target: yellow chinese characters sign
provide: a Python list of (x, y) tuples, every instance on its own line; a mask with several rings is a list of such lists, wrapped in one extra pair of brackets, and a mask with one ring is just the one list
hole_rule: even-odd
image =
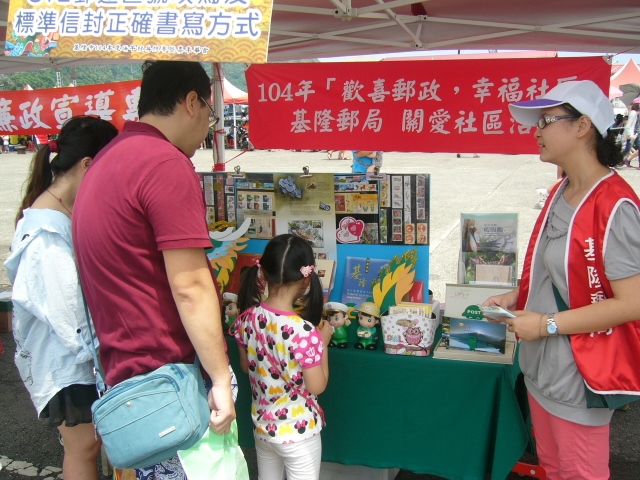
[(266, 63), (273, 0), (10, 0), (5, 56), (46, 56), (66, 58), (140, 59)]

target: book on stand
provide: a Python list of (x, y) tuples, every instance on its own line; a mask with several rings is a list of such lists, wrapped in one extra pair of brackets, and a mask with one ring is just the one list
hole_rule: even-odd
[[(445, 294), (445, 310), (442, 319), (442, 338), (441, 345), (445, 348), (449, 346), (450, 326), (451, 319), (460, 318), (468, 318), (472, 316), (468, 312), (476, 309), (486, 301), (490, 297), (507, 293), (513, 290), (514, 287), (510, 286), (482, 285), (474, 285), (447, 283)], [(516, 342), (515, 334), (507, 331), (505, 340), (508, 342)]]
[(506, 324), (500, 323), (493, 323), (486, 320), (449, 317), (449, 342), (448, 347), (463, 350), (478, 351), (496, 354), (505, 354), (506, 332), (507, 334)]
[(377, 278), (382, 268), (390, 263), (389, 259), (384, 259), (347, 256), (344, 273), (344, 280), (341, 299), (341, 303), (354, 305), (357, 309), (360, 304), (367, 301), (372, 298), (372, 281)]
[(458, 273), (458, 283), (475, 284), (515, 286), (517, 278), (517, 235), (518, 213), (461, 213), (461, 244)]
[(324, 303), (328, 302), (329, 297), (334, 284), (335, 276), (335, 267), (336, 263), (335, 260), (325, 259), (316, 259), (315, 262), (316, 267), (315, 270), (319, 278), (322, 285), (323, 291)]
[(505, 354), (496, 354), (478, 351), (463, 350), (448, 348), (442, 344), (442, 338), (434, 349), (433, 358), (440, 359), (456, 360), (503, 364), (513, 364), (516, 348), (516, 342), (508, 341), (505, 345)]

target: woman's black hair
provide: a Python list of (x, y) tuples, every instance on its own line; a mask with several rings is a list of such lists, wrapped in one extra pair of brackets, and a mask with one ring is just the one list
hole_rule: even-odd
[[(603, 165), (610, 168), (620, 166), (623, 164), (623, 156), (619, 146), (615, 142), (617, 134), (611, 130), (607, 130), (606, 136), (603, 136), (594, 125), (594, 148), (599, 162)], [(576, 120), (584, 115), (568, 103), (566, 103), (559, 106), (568, 113), (567, 114), (575, 116)]]
[(22, 218), (24, 209), (29, 208), (44, 191), (50, 187), (55, 177), (60, 174), (64, 174), (70, 170), (81, 160), (86, 157), (94, 158), (100, 150), (118, 135), (118, 129), (109, 122), (93, 116), (76, 116), (68, 120), (63, 126), (58, 137), (55, 141), (57, 154), (51, 159), (52, 150), (50, 143), (44, 144), (33, 157), (25, 193), (15, 220), (16, 224)]
[[(316, 266), (312, 248), (308, 241), (290, 234), (283, 234), (275, 237), (268, 242), (260, 260), (260, 265), (254, 265), (243, 272), (241, 283), (238, 294), (238, 311), (242, 312), (260, 303), (263, 289), (263, 281), (267, 283), (271, 292), (281, 286), (300, 281), (305, 277), (301, 271), (301, 267)], [(301, 317), (317, 326), (321, 320), (323, 304), (323, 292), (321, 282), (314, 269), (310, 274), (309, 292), (300, 299), (303, 307)]]

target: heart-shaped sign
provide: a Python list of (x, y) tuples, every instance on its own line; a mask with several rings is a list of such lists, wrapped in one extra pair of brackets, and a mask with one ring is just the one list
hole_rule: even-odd
[(366, 225), (362, 220), (358, 220), (352, 217), (343, 217), (340, 222), (336, 234), (337, 240), (342, 243), (360, 243), (362, 234)]
[(349, 232), (353, 235), (359, 238), (360, 238), (364, 229), (365, 225), (363, 221), (359, 220), (351, 219), (355, 220), (349, 224), (348, 227)]

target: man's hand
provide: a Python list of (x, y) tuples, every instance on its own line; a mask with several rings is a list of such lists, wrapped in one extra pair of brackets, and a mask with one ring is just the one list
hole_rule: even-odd
[(231, 424), (236, 417), (235, 407), (233, 401), (231, 391), (231, 384), (227, 385), (214, 385), (208, 394), (208, 400), (209, 406), (212, 410), (210, 416), (209, 426), (216, 434), (224, 434), (229, 432)]

